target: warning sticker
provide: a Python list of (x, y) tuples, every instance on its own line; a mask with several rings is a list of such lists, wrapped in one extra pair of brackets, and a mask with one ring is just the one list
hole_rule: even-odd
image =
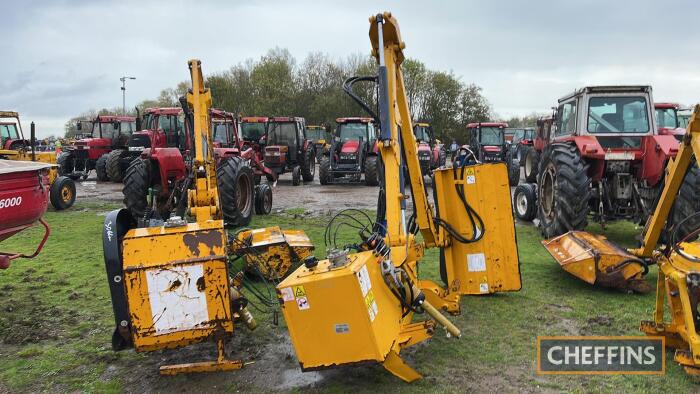
[(310, 309), (310, 306), (308, 302), (307, 297), (303, 296), (302, 297), (298, 297), (296, 298), (296, 302), (298, 306), (299, 310), (303, 310)]
[(486, 271), (486, 261), (484, 253), (477, 253), (475, 254), (467, 254), (467, 262), (468, 268), (467, 266), (469, 272), (482, 272)]
[(348, 333), (349, 331), (349, 324), (345, 323), (340, 323), (342, 324), (336, 324), (335, 327), (335, 331), (337, 334), (341, 334)]
[(356, 274), (363, 296), (366, 296), (370, 290), (372, 286), (367, 267), (368, 266), (364, 265), (362, 267)]
[(368, 310), (368, 312), (371, 321), (374, 321), (378, 313), (378, 309), (377, 304), (372, 291), (370, 290), (365, 297), (365, 303)]
[(306, 295), (305, 290), (303, 286), (294, 286), (294, 297), (305, 297)]
[(293, 291), (291, 287), (286, 287), (281, 290), (282, 297), (284, 302), (286, 302), (293, 301), (295, 297)]
[(481, 293), (487, 293), (489, 292), (489, 288), (488, 283), (481, 283), (479, 288)]
[(467, 168), (465, 174), (466, 172), (466, 183), (469, 184), (474, 184), (476, 181), (474, 168)]

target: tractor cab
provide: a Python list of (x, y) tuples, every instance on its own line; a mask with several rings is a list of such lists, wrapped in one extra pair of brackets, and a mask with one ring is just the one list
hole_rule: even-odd
[(76, 126), (79, 133), (84, 132), (83, 137), (78, 139), (69, 146), (65, 148), (65, 152), (58, 157), (59, 172), (75, 180), (81, 177), (85, 180), (93, 169), (97, 170), (98, 180), (107, 180), (105, 168), (107, 156), (112, 151), (126, 149), (130, 137), (136, 128), (136, 118), (131, 116), (100, 115), (89, 121), (79, 121)]
[(313, 142), (316, 151), (317, 159), (320, 163), (320, 158), (325, 150), (330, 147), (330, 138), (326, 129), (324, 126), (308, 125), (306, 128), (306, 133), (307, 137)]
[(237, 126), (237, 121), (235, 117), (232, 113), (216, 109), (211, 109), (210, 113), (212, 125), (213, 138), (212, 138), (215, 148), (226, 148), (239, 150), (239, 138)]
[(431, 125), (427, 123), (418, 122), (414, 124), (413, 129), (414, 135), (416, 139), (418, 155), (422, 174), (426, 175), (430, 174), (430, 171), (445, 165), (446, 157), (446, 152), (444, 146), (439, 140), (435, 139), (434, 131)]
[(16, 112), (4, 111), (0, 111), (0, 150), (16, 150), (26, 145), (28, 143), (24, 140), (18, 113)]
[(507, 149), (505, 137), (505, 130), (508, 126), (508, 123), (498, 122), (481, 122), (467, 124), (470, 149), (476, 154), (479, 160), (483, 162), (505, 162)]
[(240, 136), (246, 144), (247, 143), (252, 144), (257, 146), (260, 145), (264, 146), (264, 139), (266, 132), (266, 128), (268, 121), (268, 117), (241, 117), (239, 123)]
[(681, 126), (679, 119), (678, 113), (680, 109), (680, 105), (676, 103), (654, 103), (655, 113), (655, 118), (657, 126), (658, 134), (663, 135), (673, 135), (678, 141), (682, 140), (686, 132), (684, 126)]
[(291, 171), (294, 185), (298, 185), (302, 175), (305, 182), (313, 181), (315, 170), (315, 148), (311, 140), (306, 137), (305, 119), (300, 117), (273, 117), (268, 120), (265, 137), (264, 160), (264, 165), (278, 175)]

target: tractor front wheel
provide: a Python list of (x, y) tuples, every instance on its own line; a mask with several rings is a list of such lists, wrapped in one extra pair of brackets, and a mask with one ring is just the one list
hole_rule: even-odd
[(514, 158), (512, 153), (508, 153), (506, 163), (507, 161), (508, 170), (509, 186), (517, 186), (520, 180), (520, 164), (518, 160)]
[(255, 190), (255, 213), (259, 215), (266, 215), (271, 212), (273, 195), (272, 197), (272, 188), (266, 183), (262, 183), (257, 186)]
[(293, 186), (297, 186), (300, 184), (301, 174), (301, 170), (300, 166), (295, 166), (292, 171), (292, 184)]
[(544, 152), (539, 165), (538, 202), (538, 217), (542, 234), (546, 238), (551, 238), (573, 230), (583, 230), (587, 224), (587, 216), (589, 212), (589, 201), (591, 197), (590, 185), (591, 181), (587, 173), (588, 166), (584, 163), (576, 146), (564, 143), (552, 143)]
[(305, 153), (305, 159), (301, 166), (302, 177), (304, 182), (313, 182), (315, 175), (315, 164), (316, 158), (313, 149), (307, 149)]
[(217, 180), (220, 203), (223, 213), (224, 221), (227, 226), (238, 227), (245, 226), (249, 224), (251, 220), (254, 208), (254, 190), (253, 171), (242, 158), (234, 156), (222, 161), (217, 168)]
[(66, 176), (71, 175), (74, 171), (74, 159), (72, 154), (68, 152), (61, 152), (57, 157), (57, 162), (59, 175)]
[(513, 195), (513, 204), (516, 217), (521, 220), (526, 221), (531, 221), (535, 218), (537, 211), (536, 190), (534, 184), (525, 183), (517, 186)]
[(124, 178), (124, 174), (122, 170), (120, 161), (123, 151), (121, 150), (113, 150), (107, 154), (107, 159), (106, 166), (107, 174), (110, 180), (115, 183), (122, 182)]
[(76, 197), (76, 189), (75, 182), (71, 179), (65, 176), (58, 176), (50, 186), (50, 201), (55, 210), (62, 210), (70, 208), (74, 204)]
[(376, 186), (379, 184), (378, 177), (378, 156), (368, 156), (365, 161), (365, 182), (367, 186)]
[(330, 160), (328, 156), (322, 156), (319, 167), (319, 180), (322, 186), (331, 183)]
[(152, 165), (150, 160), (140, 158), (133, 161), (127, 170), (123, 180), (124, 182), (123, 191), (124, 199), (123, 201), (126, 207), (136, 220), (143, 219), (148, 205), (148, 195), (151, 182), (151, 177)]
[(97, 180), (102, 182), (110, 180), (109, 179), (106, 169), (107, 158), (108, 154), (103, 154), (97, 159), (95, 168), (96, 172)]

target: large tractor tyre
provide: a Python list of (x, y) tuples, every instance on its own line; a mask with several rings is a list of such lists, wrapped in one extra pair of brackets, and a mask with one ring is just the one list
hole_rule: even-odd
[(74, 204), (76, 197), (76, 189), (75, 182), (71, 179), (65, 176), (58, 176), (50, 186), (50, 201), (55, 210), (64, 210), (69, 208)]
[(59, 175), (66, 176), (71, 175), (74, 171), (74, 159), (71, 153), (67, 152), (61, 152), (57, 157), (57, 162)]
[(509, 184), (511, 186), (516, 186), (519, 184), (520, 176), (520, 164), (518, 160), (513, 158), (513, 154), (508, 154), (507, 161)]
[(537, 213), (536, 185), (528, 183), (517, 185), (513, 195), (513, 205), (516, 217), (521, 220), (531, 222), (535, 217)]
[(322, 186), (331, 183), (330, 160), (328, 156), (322, 156), (319, 167), (319, 180)]
[(292, 186), (296, 186), (300, 185), (301, 175), (301, 170), (300, 166), (295, 166), (292, 171)]
[[(700, 170), (694, 159), (690, 164), (672, 209), (669, 226), (670, 231), (675, 233), (675, 241), (679, 242), (683, 240), (687, 237), (687, 241), (693, 241), (697, 238), (697, 234), (693, 236), (688, 237), (691, 233), (696, 232), (700, 229), (700, 198)], [(680, 227), (676, 231), (677, 223)], [(682, 222), (685, 218), (689, 219)]]
[(540, 154), (534, 147), (528, 147), (524, 154), (524, 160), (522, 164), (524, 170), (524, 174), (526, 182), (533, 183), (537, 182), (537, 176), (539, 168)]
[(95, 168), (96, 172), (97, 180), (102, 182), (110, 180), (109, 179), (106, 169), (107, 159), (108, 154), (104, 154), (98, 158), (96, 162)]
[(542, 234), (546, 238), (551, 238), (565, 233), (572, 230), (583, 230), (587, 224), (587, 216), (589, 212), (589, 201), (591, 197), (590, 185), (591, 181), (587, 174), (588, 165), (584, 163), (576, 147), (565, 143), (554, 143), (545, 150), (539, 164), (538, 187), (537, 197), (538, 201), (538, 217)]
[(368, 186), (379, 186), (378, 167), (378, 156), (368, 156), (365, 160), (364, 171), (365, 169), (365, 184)]
[(273, 197), (271, 188), (268, 184), (264, 183), (256, 186), (255, 191), (255, 213), (259, 215), (265, 215), (270, 214), (272, 207), (272, 203)]
[(136, 221), (144, 217), (148, 204), (148, 195), (151, 184), (152, 165), (150, 160), (140, 158), (133, 161), (128, 168), (124, 176), (123, 185), (124, 204)]
[(234, 156), (224, 160), (220, 163), (217, 169), (217, 178), (219, 198), (223, 213), (224, 221), (227, 226), (236, 227), (246, 226), (250, 223), (254, 209), (254, 190), (253, 171), (242, 158)]
[(122, 182), (124, 178), (124, 174), (122, 170), (120, 161), (123, 153), (121, 150), (113, 150), (107, 154), (107, 163), (106, 168), (109, 179), (113, 182), (117, 183)]
[(315, 155), (313, 149), (308, 149), (305, 153), (305, 159), (301, 166), (301, 171), (302, 177), (304, 182), (313, 182), (315, 175), (315, 160), (316, 162)]

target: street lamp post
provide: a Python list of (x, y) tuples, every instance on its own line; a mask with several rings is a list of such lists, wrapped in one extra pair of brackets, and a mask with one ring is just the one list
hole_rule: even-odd
[(135, 77), (123, 76), (120, 79), (121, 83), (122, 81), (122, 86), (121, 88), (123, 96), (123, 114), (126, 115), (125, 95), (126, 89), (125, 84), (127, 79), (131, 80), (135, 80), (136, 79)]

